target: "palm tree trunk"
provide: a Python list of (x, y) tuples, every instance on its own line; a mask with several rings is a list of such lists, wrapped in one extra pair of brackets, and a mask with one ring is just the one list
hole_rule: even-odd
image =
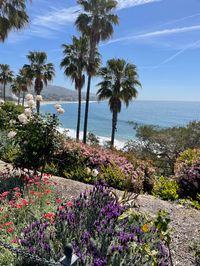
[(25, 98), (25, 90), (23, 93), (22, 105), (24, 106)]
[(87, 89), (86, 100), (85, 111), (84, 126), (83, 139), (83, 143), (85, 143), (86, 145), (87, 139), (87, 135), (88, 119), (89, 108), (90, 92), (91, 80), (92, 76), (90, 72), (88, 75), (88, 82)]
[(117, 112), (113, 111), (112, 122), (112, 129), (111, 142), (111, 146), (110, 144), (111, 150), (114, 146), (115, 134), (117, 127), (116, 129), (117, 123)]
[(18, 99), (18, 106), (20, 103), (20, 94), (19, 92)]
[[(40, 110), (40, 101), (37, 100), (36, 102), (36, 106), (37, 114), (39, 114)], [(40, 93), (37, 93), (37, 95), (40, 95)]]
[(79, 142), (80, 125), (81, 115), (81, 88), (79, 88), (78, 91), (78, 111), (77, 124), (76, 137), (76, 141)]
[(6, 91), (5, 93), (6, 89), (6, 83), (4, 81), (3, 86), (3, 93), (4, 103), (6, 100)]

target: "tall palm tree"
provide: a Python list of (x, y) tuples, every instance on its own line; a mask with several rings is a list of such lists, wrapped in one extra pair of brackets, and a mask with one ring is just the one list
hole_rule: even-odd
[(3, 86), (3, 97), (5, 102), (6, 98), (6, 86), (7, 84), (12, 82), (13, 76), (13, 71), (10, 70), (10, 66), (6, 64), (0, 64), (0, 84), (4, 85)]
[[(55, 71), (54, 67), (52, 63), (46, 63), (47, 59), (47, 55), (45, 52), (41, 52), (33, 51), (35, 52), (30, 51), (27, 57), (30, 62), (30, 65), (24, 65), (23, 70), (24, 68), (26, 72), (27, 70), (27, 76), (31, 78), (32, 81), (34, 81), (34, 88), (36, 95), (40, 95), (44, 85), (47, 86), (48, 82), (53, 80), (53, 78), (55, 75)], [(37, 113), (39, 113), (40, 107), (40, 102), (38, 99), (36, 102)]]
[(72, 39), (72, 44), (70, 45), (62, 44), (63, 49), (63, 53), (64, 57), (60, 64), (61, 66), (64, 70), (65, 75), (71, 78), (72, 82), (76, 83), (75, 84), (75, 89), (78, 90), (78, 108), (77, 125), (76, 136), (76, 140), (79, 141), (80, 128), (81, 112), (81, 101), (82, 99), (81, 92), (85, 82), (85, 77), (84, 70), (85, 72), (87, 66), (88, 50), (88, 44), (87, 39), (83, 37), (77, 38), (74, 35)]
[(29, 19), (26, 9), (26, 4), (27, 0), (0, 0), (0, 41), (4, 41), (8, 35), (9, 32), (14, 29), (14, 30), (18, 30), (22, 28), (28, 23)]
[(21, 78), (21, 89), (23, 94), (22, 97), (22, 104), (24, 107), (25, 98), (25, 94), (32, 85), (32, 80), (30, 75), (29, 77), (29, 74), (26, 68), (23, 68), (19, 70), (19, 75)]
[(134, 64), (128, 64), (125, 60), (121, 59), (112, 59), (107, 61), (107, 67), (101, 68), (99, 74), (104, 80), (98, 84), (100, 88), (97, 93), (98, 98), (99, 100), (108, 99), (109, 106), (112, 113), (112, 126), (111, 145), (111, 149), (114, 145), (115, 134), (117, 127), (118, 114), (121, 110), (122, 102), (126, 103), (126, 107), (128, 107), (130, 101), (134, 98), (136, 98), (138, 92), (136, 88), (141, 86), (140, 81), (139, 83), (136, 67)]
[(100, 41), (104, 41), (108, 39), (112, 36), (114, 30), (112, 26), (118, 24), (118, 16), (112, 13), (114, 9), (115, 9), (117, 5), (117, 1), (113, 0), (103, 0), (99, 1), (95, 0), (78, 0), (78, 3), (83, 6), (84, 13), (80, 14), (77, 19), (75, 23), (78, 29), (82, 34), (88, 38), (89, 46), (89, 53), (87, 73), (88, 73), (88, 79), (86, 99), (85, 113), (83, 142), (86, 143), (87, 139), (88, 116), (90, 95), (91, 79), (95, 72), (95, 52), (97, 48)]
[(11, 85), (12, 92), (18, 97), (18, 105), (20, 104), (21, 92), (22, 91), (21, 86), (21, 78), (22, 77), (18, 76), (14, 79), (13, 78), (13, 83)]

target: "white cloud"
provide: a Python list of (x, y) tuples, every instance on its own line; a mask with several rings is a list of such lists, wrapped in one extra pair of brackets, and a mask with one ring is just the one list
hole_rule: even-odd
[(169, 35), (181, 33), (190, 32), (200, 30), (200, 25), (193, 25), (195, 26), (181, 27), (177, 28), (165, 29), (157, 31), (150, 32), (142, 34), (127, 36), (119, 38), (118, 38), (111, 40), (104, 45), (107, 45), (113, 43), (127, 41), (143, 39), (145, 39), (157, 37)]
[(80, 7), (76, 6), (73, 6), (73, 7), (61, 9), (56, 9), (49, 12), (46, 15), (42, 16), (37, 16), (33, 19), (32, 24), (33, 25), (37, 25), (37, 26), (49, 28), (53, 30), (58, 28), (63, 25), (74, 22), (77, 16), (80, 11)]
[(163, 0), (117, 0), (118, 2), (118, 9), (122, 9), (131, 7), (136, 6), (147, 4), (155, 2), (159, 2)]
[[(78, 15), (81, 11), (81, 7), (77, 5), (67, 8), (59, 8), (53, 7), (48, 11), (47, 11), (45, 15), (37, 15), (33, 17), (31, 22), (28, 28), (24, 31), (22, 35), (26, 34), (26, 36), (32, 36), (36, 37), (47, 38), (55, 36), (55, 32), (58, 31), (62, 31), (64, 26), (74, 23)], [(128, 8), (140, 5), (148, 4), (154, 2), (163, 1), (161, 0), (117, 0), (118, 2), (118, 9), (121, 9)], [(21, 36), (15, 36), (15, 32), (10, 38), (11, 42), (15, 42), (18, 40), (22, 40)], [(39, 0), (46, 4), (46, 0)]]

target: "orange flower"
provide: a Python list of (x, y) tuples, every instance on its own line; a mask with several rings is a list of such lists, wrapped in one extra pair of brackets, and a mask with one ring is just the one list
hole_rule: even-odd
[(146, 233), (149, 231), (149, 227), (148, 224), (144, 224), (142, 228), (142, 230), (145, 234)]
[(9, 228), (8, 227), (7, 232), (12, 233), (16, 230), (13, 228)]

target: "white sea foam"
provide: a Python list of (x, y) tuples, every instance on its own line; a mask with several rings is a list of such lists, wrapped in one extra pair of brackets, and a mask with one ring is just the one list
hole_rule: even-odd
[[(72, 129), (64, 128), (61, 127), (57, 130), (61, 133), (65, 133), (66, 135), (67, 136), (74, 139), (76, 138), (76, 130)], [(125, 143), (126, 142), (115, 139), (115, 148), (120, 149), (122, 149), (124, 147)], [(109, 139), (111, 138), (102, 136), (97, 136), (99, 140), (101, 146), (105, 145), (106, 142), (111, 140)], [(81, 130), (80, 135), (80, 139), (84, 138), (83, 137), (83, 133)]]

